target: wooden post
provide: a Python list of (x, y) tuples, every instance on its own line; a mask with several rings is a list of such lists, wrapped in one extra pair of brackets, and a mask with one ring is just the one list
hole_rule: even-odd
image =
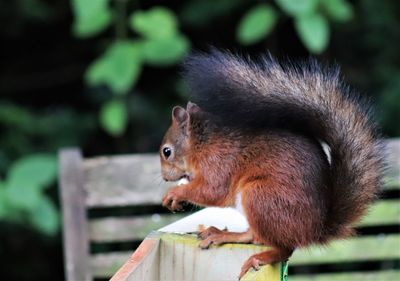
[[(231, 231), (242, 232), (248, 230), (248, 223), (242, 214), (231, 208), (206, 208), (153, 232), (143, 241), (141, 245), (117, 272), (110, 281), (136, 281), (159, 280), (189, 280), (193, 281), (222, 280), (237, 280), (241, 267), (247, 258), (254, 254), (266, 251), (270, 247), (259, 245), (230, 243), (218, 246), (212, 246), (206, 250), (199, 249), (200, 240), (195, 235), (189, 234), (197, 231), (200, 223), (207, 227), (212, 225), (222, 229), (226, 227)], [(287, 281), (287, 263), (280, 263), (272, 266), (268, 265), (256, 272), (251, 269), (241, 280), (248, 281), (264, 280), (273, 281)]]
[(400, 138), (395, 138), (397, 139), (389, 139), (386, 143), (386, 149), (387, 149), (386, 153), (388, 168), (387, 174), (386, 176), (390, 178), (390, 180), (398, 185), (400, 182)]
[(91, 275), (89, 269), (89, 251), (88, 228), (85, 205), (85, 196), (83, 186), (83, 176), (82, 157), (79, 149), (72, 148), (61, 150), (59, 154), (59, 169), (60, 173), (59, 180), (60, 193), (62, 205), (63, 221), (64, 249), (64, 255), (66, 267), (66, 281), (87, 281), (91, 280)]

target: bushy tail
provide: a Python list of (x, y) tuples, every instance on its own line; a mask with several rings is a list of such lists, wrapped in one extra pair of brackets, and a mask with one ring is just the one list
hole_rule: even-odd
[(230, 126), (237, 124), (256, 127), (275, 126), (304, 132), (327, 143), (331, 150), (331, 166), (332, 198), (326, 226), (328, 236), (345, 236), (351, 232), (351, 225), (365, 213), (368, 206), (376, 196), (380, 183), (383, 165), (382, 158), (382, 144), (377, 136), (375, 125), (370, 119), (370, 108), (341, 81), (338, 69), (323, 68), (314, 61), (301, 64), (280, 64), (270, 57), (261, 58), (257, 63), (230, 54), (214, 50), (211, 54), (199, 54), (189, 57), (185, 64), (185, 77), (191, 89), (193, 101), (202, 108), (222, 118)]

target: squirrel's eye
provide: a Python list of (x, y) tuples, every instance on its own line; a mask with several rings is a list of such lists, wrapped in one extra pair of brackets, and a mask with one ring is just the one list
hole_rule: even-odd
[(162, 149), (163, 153), (163, 154), (166, 159), (168, 159), (172, 152), (171, 148), (170, 147), (166, 147)]

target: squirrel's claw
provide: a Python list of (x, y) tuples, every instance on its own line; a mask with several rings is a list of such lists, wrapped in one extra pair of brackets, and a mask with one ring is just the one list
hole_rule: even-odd
[(164, 197), (162, 201), (162, 205), (167, 208), (171, 211), (173, 212), (176, 211), (180, 211), (183, 209), (182, 204), (184, 201), (177, 193), (175, 189), (170, 189)]
[(174, 211), (181, 211), (183, 208), (181, 204), (182, 203), (177, 200), (172, 200), (171, 206), (171, 210)]
[(266, 264), (257, 258), (253, 256), (252, 256), (245, 262), (241, 269), (240, 275), (239, 276), (239, 280), (241, 280), (244, 275), (252, 268), (257, 271), (260, 269), (260, 266)]
[(204, 239), (206, 240), (202, 240), (199, 244), (199, 247), (204, 250), (204, 249), (208, 249), (212, 243), (213, 242), (209, 239)]

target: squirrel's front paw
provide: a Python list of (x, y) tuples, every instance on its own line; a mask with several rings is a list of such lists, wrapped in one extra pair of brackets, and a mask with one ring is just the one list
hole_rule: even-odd
[(179, 187), (175, 187), (175, 188), (170, 189), (164, 197), (162, 201), (162, 205), (172, 211), (181, 211), (182, 209), (182, 203), (186, 200), (182, 197), (181, 193), (181, 189)]

